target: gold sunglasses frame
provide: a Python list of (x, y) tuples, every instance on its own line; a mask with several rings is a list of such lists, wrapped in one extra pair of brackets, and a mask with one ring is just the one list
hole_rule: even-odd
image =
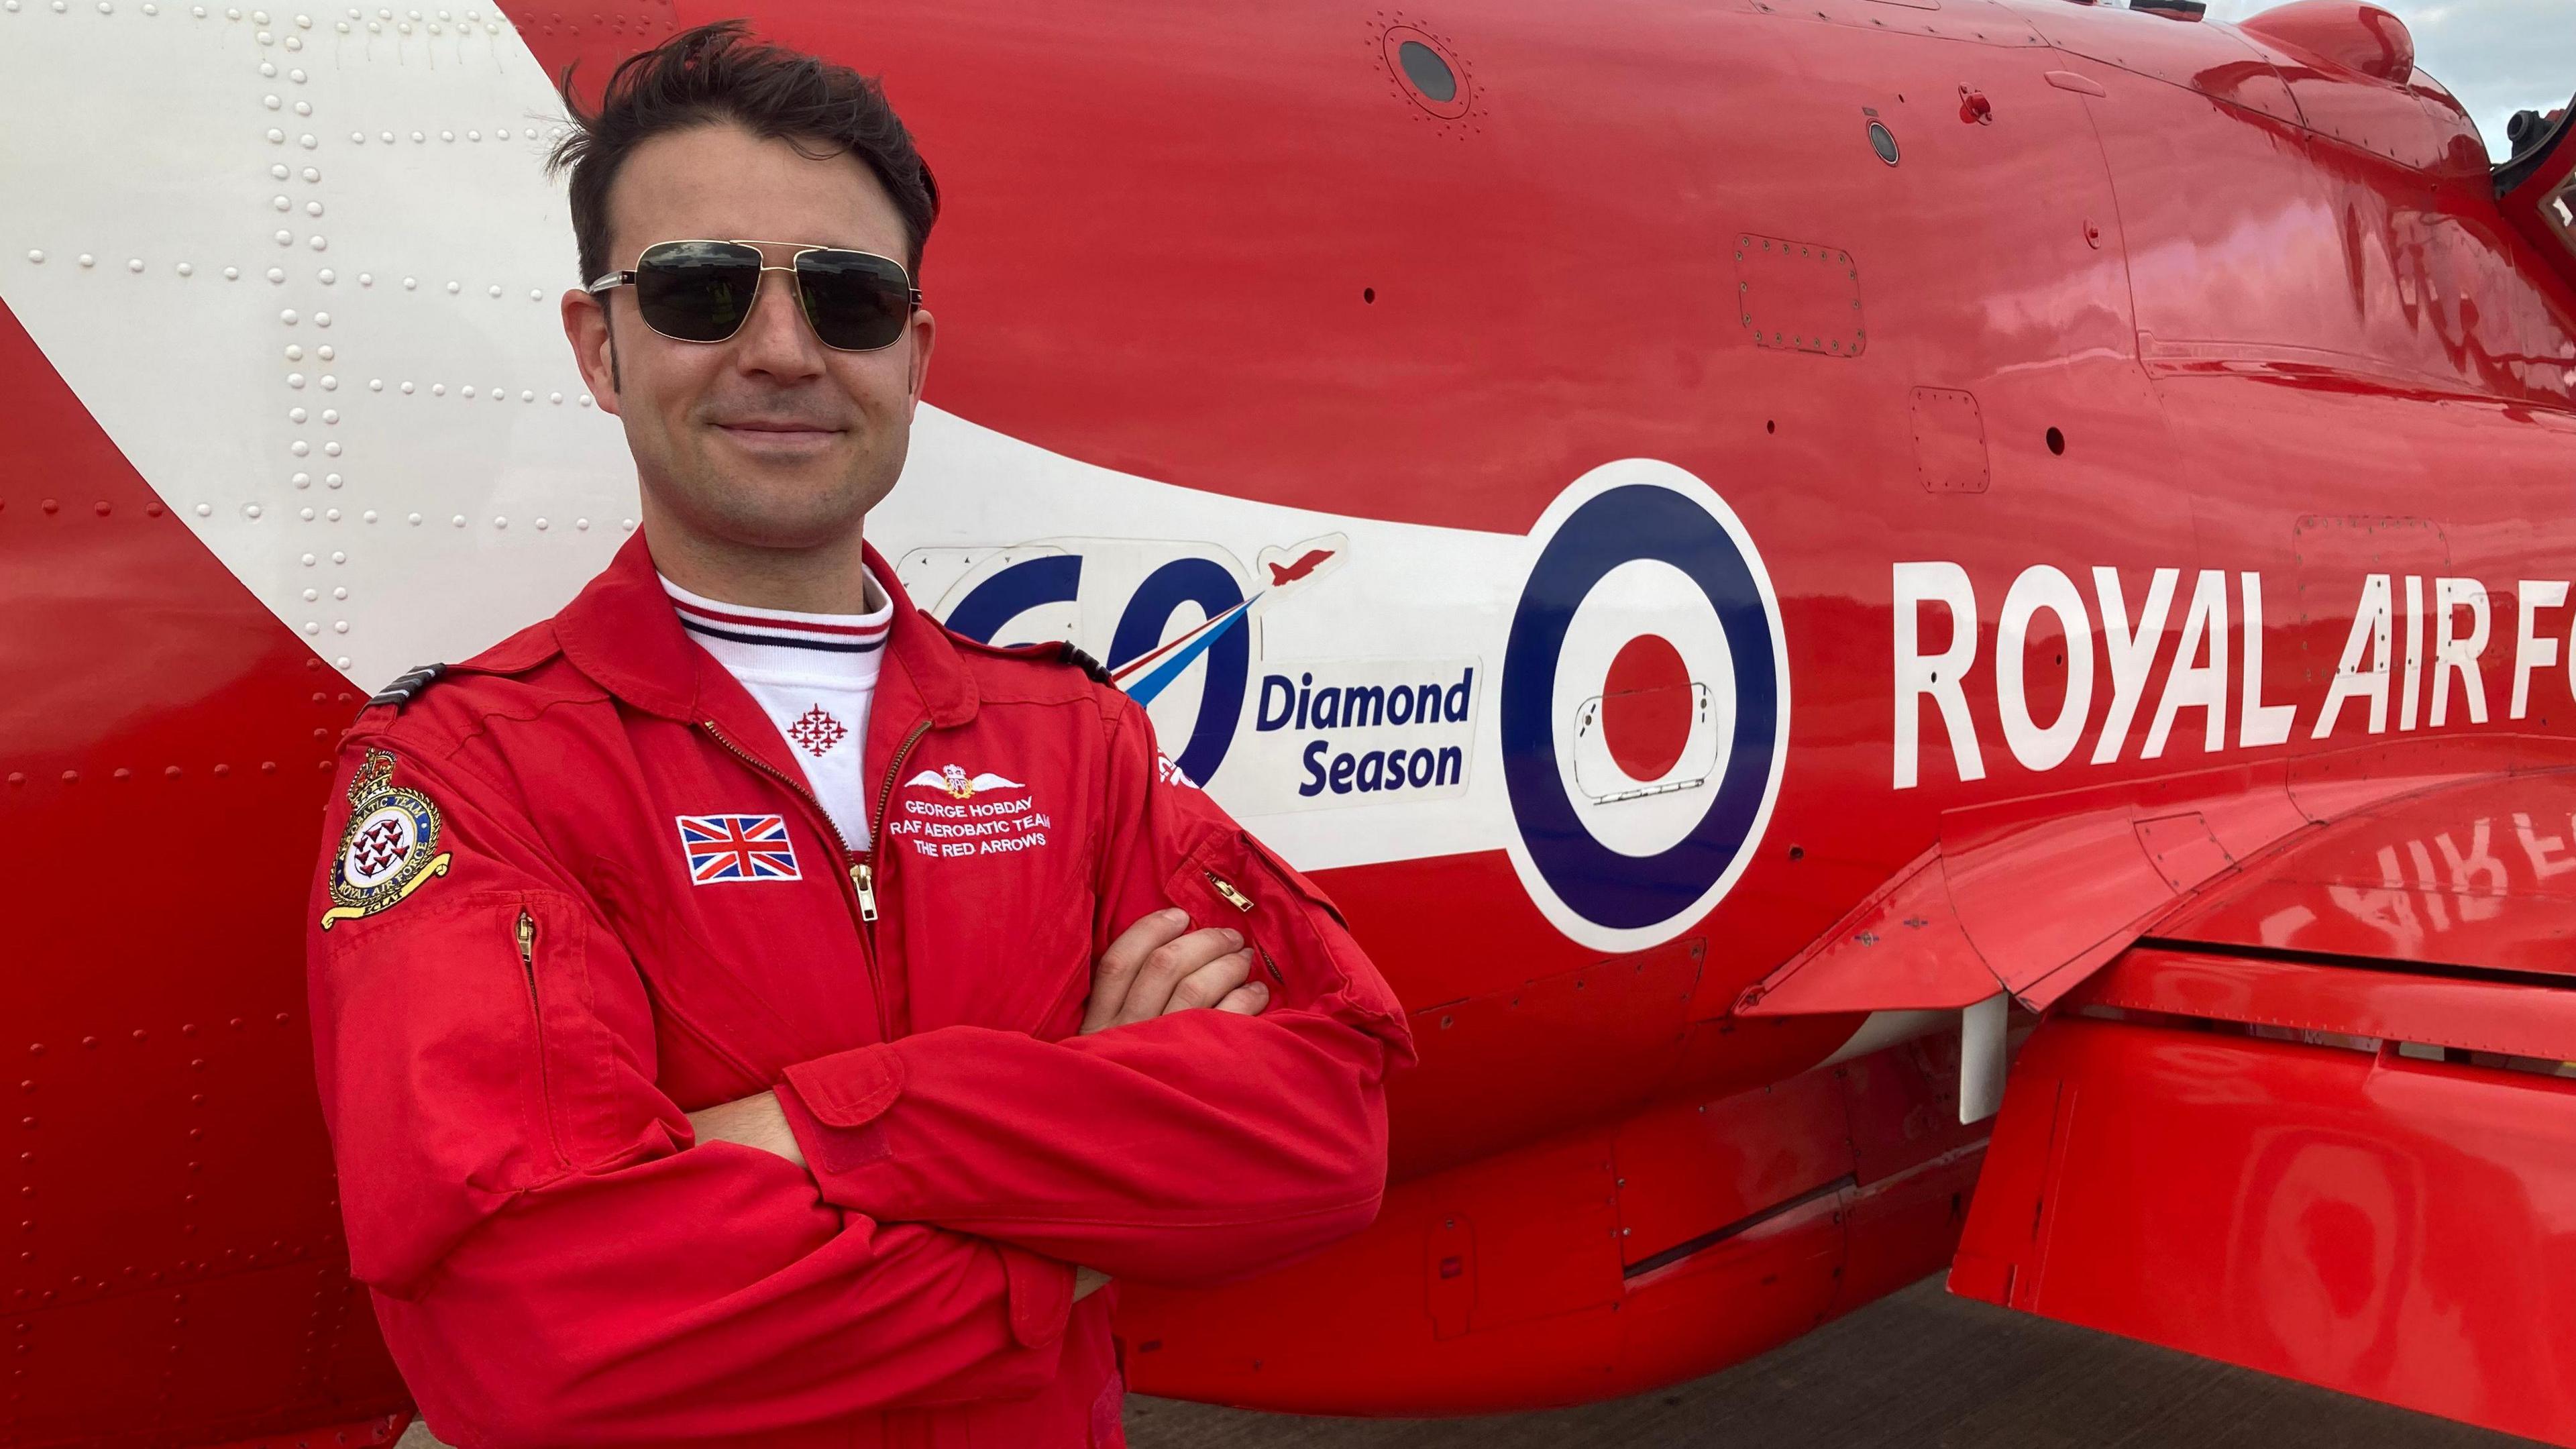
[[(904, 278), (908, 299), (907, 320), (922, 307), (924, 299), (908, 268), (898, 259), (853, 248), (748, 239), (684, 238), (651, 243), (638, 253), (639, 269), (649, 253), (660, 247), (700, 243), (747, 246), (760, 250), (761, 263), (753, 295), (735, 329), (719, 339), (677, 338), (656, 328), (639, 312), (639, 318), (659, 336), (686, 343), (717, 345), (736, 338), (758, 303), (760, 287), (764, 285), (766, 272), (786, 272), (796, 290), (797, 311), (822, 346), (835, 351), (862, 353), (883, 350), (903, 338), (903, 329), (885, 343), (869, 348), (838, 347), (821, 338), (807, 307), (796, 272), (795, 260), (810, 252), (844, 252), (886, 262)], [(595, 297), (620, 286), (634, 285), (639, 272), (631, 269), (608, 273), (587, 283), (582, 290)], [(771, 264), (768, 259), (767, 247), (791, 248), (787, 264)]]

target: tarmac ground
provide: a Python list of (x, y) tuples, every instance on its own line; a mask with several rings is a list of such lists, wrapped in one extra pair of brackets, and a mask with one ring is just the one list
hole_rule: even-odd
[(1949, 1295), (1936, 1275), (1752, 1361), (1664, 1390), (1567, 1410), (1444, 1420), (1360, 1420), (1255, 1413), (1134, 1395), (1125, 1421), (1131, 1449), (1679, 1449), (1783, 1449), (2347, 1449), (2505, 1449), (2530, 1442)]

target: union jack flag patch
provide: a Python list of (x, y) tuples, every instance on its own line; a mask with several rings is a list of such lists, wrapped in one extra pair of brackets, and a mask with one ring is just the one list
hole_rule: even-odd
[(692, 884), (800, 879), (794, 851), (783, 817), (778, 815), (676, 816)]

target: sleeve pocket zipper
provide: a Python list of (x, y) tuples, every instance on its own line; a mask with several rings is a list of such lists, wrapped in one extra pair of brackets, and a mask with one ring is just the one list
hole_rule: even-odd
[[(1255, 902), (1231, 883), (1211, 869), (1202, 866), (1202, 873), (1216, 894), (1239, 912), (1249, 914), (1255, 910)], [(1284, 986), (1286, 979), (1268, 951), (1246, 932), (1245, 940), (1253, 949), (1272, 978)]]
[(1254, 903), (1231, 883), (1221, 877), (1214, 871), (1203, 867), (1203, 874), (1218, 895), (1240, 912), (1249, 913), (1254, 909)]
[(533, 915), (523, 904), (516, 919), (514, 934), (526, 984), (535, 1036), (540, 1091), (545, 1113), (550, 1144), (558, 1161), (565, 1161), (561, 1141), (557, 1136), (553, 1119), (553, 1096), (547, 1059), (543, 1013), (534, 961), (534, 954), (538, 936), (538, 925)]

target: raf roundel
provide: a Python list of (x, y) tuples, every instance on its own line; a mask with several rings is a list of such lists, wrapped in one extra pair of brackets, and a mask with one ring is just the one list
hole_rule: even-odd
[(1498, 693), (1503, 769), (1516, 830), (1510, 856), (1534, 902), (1567, 935), (1599, 950), (1637, 950), (1674, 938), (1716, 906), (1748, 866), (1777, 798), (1788, 741), (1789, 677), (1778, 601), (1748, 530), (1713, 490), (1683, 468), (1631, 458), (1597, 468), (1564, 490), (1532, 531), (1536, 553), (1511, 624)]

